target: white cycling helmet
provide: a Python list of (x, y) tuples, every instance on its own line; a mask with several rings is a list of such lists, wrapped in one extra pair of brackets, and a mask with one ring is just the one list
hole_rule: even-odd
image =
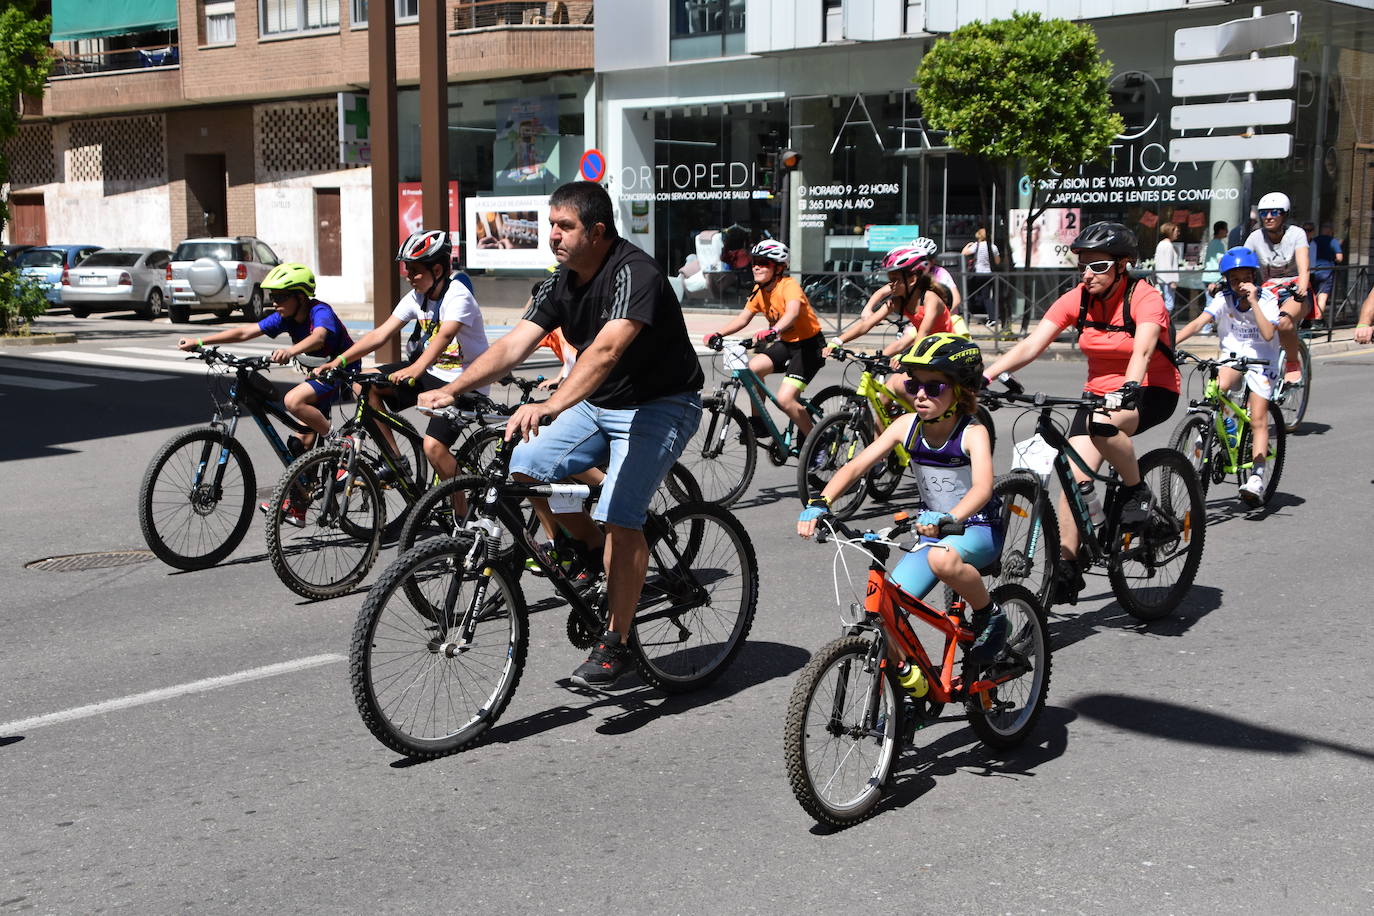
[(451, 258), (452, 247), (449, 234), (440, 230), (421, 230), (413, 233), (402, 243), (397, 252), (395, 260), (399, 262), (417, 261), (424, 263), (437, 263), (448, 265)]
[(922, 255), (928, 258), (934, 258), (939, 251), (939, 247), (935, 241), (927, 237), (917, 237), (910, 247), (914, 249)]
[(788, 264), (790, 257), (790, 252), (786, 245), (776, 240), (766, 239), (756, 244), (751, 250), (751, 257), (758, 258), (766, 258), (784, 266)]
[(1261, 197), (1257, 205), (1256, 209), (1261, 212), (1269, 209), (1276, 209), (1284, 211), (1286, 213), (1291, 211), (1291, 203), (1289, 198), (1286, 194), (1279, 192), (1270, 192)]

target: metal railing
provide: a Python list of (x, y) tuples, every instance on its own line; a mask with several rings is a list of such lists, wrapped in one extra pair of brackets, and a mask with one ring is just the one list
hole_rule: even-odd
[(505, 26), (532, 25), (560, 25), (579, 26), (593, 24), (594, 0), (458, 0), (451, 4), (452, 28), (457, 31)]
[(51, 76), (71, 76), (105, 72), (133, 70), (179, 65), (179, 44), (175, 42), (153, 46), (96, 51), (77, 51), (77, 42), (56, 42), (52, 51), (54, 59)]

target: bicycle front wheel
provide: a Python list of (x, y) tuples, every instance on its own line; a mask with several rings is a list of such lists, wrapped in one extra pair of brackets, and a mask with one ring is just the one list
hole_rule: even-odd
[[(847, 411), (825, 418), (815, 426), (804, 444), (799, 457), (797, 476), (798, 494), (804, 505), (821, 493), (840, 468), (849, 462), (871, 443), (872, 437), (864, 418)], [(851, 518), (863, 503), (867, 482), (861, 477), (831, 502), (831, 512), (840, 520)]]
[(901, 703), (870, 636), (847, 636), (831, 642), (817, 652), (799, 674), (791, 695), (784, 730), (784, 755), (789, 779), (795, 798), (808, 813), (822, 823), (844, 827), (868, 817), (879, 802), (900, 747)]
[(739, 409), (709, 398), (699, 425), (679, 459), (696, 479), (705, 500), (727, 508), (737, 501), (752, 480), (757, 460), (756, 441), (752, 427)]
[(664, 515), (651, 518), (646, 526), (650, 557), (647, 575), (632, 625), (630, 641), (642, 677), (649, 684), (670, 694), (703, 687), (721, 675), (743, 647), (757, 608), (758, 574), (753, 544), (742, 524), (727, 510), (709, 503), (700, 502), (677, 506)]
[(1140, 472), (1155, 501), (1150, 515), (1136, 532), (1122, 533), (1108, 561), (1108, 575), (1116, 597), (1131, 616), (1144, 621), (1159, 619), (1171, 613), (1192, 586), (1201, 560), (1205, 537), (1205, 506), (1196, 474), (1183, 455), (1173, 449), (1162, 448), (1151, 451), (1140, 459)]
[(1001, 500), (1004, 538), (997, 575), (985, 578), (988, 589), (1003, 585), (1018, 585), (1029, 591), (1043, 607), (1048, 607), (1053, 587), (1056, 561), (1060, 551), (1060, 536), (1057, 515), (1044, 487), (1035, 476), (1024, 473), (1012, 473), (1001, 478), (994, 484), (994, 496)]
[(990, 665), (975, 666), (966, 660), (963, 667), (964, 684), (972, 685), (981, 679), (1002, 682), (993, 687), (970, 695), (965, 703), (970, 726), (984, 744), (999, 749), (1011, 748), (1021, 743), (1034, 727), (1044, 707), (1051, 675), (1051, 651), (1044, 609), (1030, 591), (1018, 585), (1001, 585), (992, 590), (991, 596), (1007, 617), (1009, 624), (1007, 646), (1001, 658)]
[(309, 451), (288, 467), (272, 496), (266, 529), (266, 542), (270, 561), (280, 580), (295, 593), (314, 600), (336, 597), (351, 590), (366, 576), (377, 556), (385, 523), (385, 511), (380, 486), (365, 456), (357, 456), (351, 474), (347, 473), (348, 457), (343, 448), (329, 447)]
[[(432, 539), (403, 554), (379, 577), (359, 612), (350, 645), (350, 678), (355, 704), (366, 727), (382, 744), (399, 753), (416, 758), (432, 758), (456, 752), (479, 740), (504, 712), (520, 680), (528, 644), (527, 610), (521, 590), (499, 566), (490, 569), (483, 603), (474, 606), (479, 574), (465, 570), (463, 561), (472, 544), (469, 537)], [(424, 594), (421, 606), (411, 600), (412, 590)], [(471, 636), (464, 638), (465, 621), (472, 626)]]
[[(1266, 418), (1266, 427), (1268, 439), (1264, 476), (1264, 487), (1259, 500), (1260, 505), (1268, 504), (1277, 488), (1284, 466), (1287, 434), (1282, 416), (1275, 404), (1270, 402)], [(1243, 463), (1237, 484), (1244, 484), (1253, 469), (1253, 424), (1246, 427), (1239, 445), (1239, 453)]]
[(242, 540), (250, 524), (257, 490), (253, 465), (243, 445), (214, 426), (207, 426), (181, 432), (165, 443), (152, 458), (139, 487), (138, 510), (140, 529), (148, 546), (161, 561), (180, 570), (197, 570), (211, 567), (229, 556)]
[(1212, 421), (1210, 417), (1202, 415), (1191, 415), (1180, 422), (1171, 435), (1169, 448), (1180, 453), (1194, 470), (1197, 476), (1200, 489), (1204, 497), (1212, 479), (1214, 455), (1210, 454)]
[(1285, 386), (1278, 400), (1287, 432), (1295, 432), (1303, 420), (1310, 398), (1312, 382), (1312, 371), (1310, 350), (1307, 340), (1300, 340), (1298, 353), (1301, 372), (1301, 384), (1295, 387)]

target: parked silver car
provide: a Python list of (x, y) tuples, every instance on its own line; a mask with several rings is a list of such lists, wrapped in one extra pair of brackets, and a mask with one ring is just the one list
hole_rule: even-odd
[(94, 252), (69, 271), (68, 283), (63, 292), (63, 303), (69, 307), (72, 315), (81, 318), (98, 311), (119, 311), (132, 309), (141, 317), (152, 320), (164, 314), (167, 291), (166, 270), (171, 261), (172, 252), (165, 249), (135, 248), (109, 248)]
[(259, 284), (280, 261), (265, 243), (252, 236), (187, 239), (179, 244), (166, 271), (171, 294), (168, 309), (171, 320), (176, 323), (188, 321), (191, 309), (212, 310), (225, 317), (236, 307), (242, 308), (246, 318), (257, 322), (265, 313), (265, 297)]

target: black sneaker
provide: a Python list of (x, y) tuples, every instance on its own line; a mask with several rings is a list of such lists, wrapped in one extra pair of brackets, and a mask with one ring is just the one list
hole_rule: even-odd
[(1081, 570), (1075, 561), (1062, 558), (1057, 561), (1054, 597), (1054, 604), (1076, 605), (1080, 592), (1085, 588), (1085, 581)]
[(619, 634), (611, 632), (606, 632), (591, 651), (589, 657), (575, 669), (570, 678), (571, 683), (582, 687), (600, 689), (608, 689), (616, 683), (626, 671), (629, 664), (629, 650), (621, 642)]
[(1121, 503), (1119, 519), (1123, 531), (1137, 530), (1149, 517), (1154, 504), (1154, 496), (1143, 482), (1132, 488), (1123, 488), (1118, 492)]
[(977, 664), (986, 664), (996, 660), (1006, 647), (1010, 627), (1008, 619), (998, 605), (994, 604), (980, 612), (973, 612), (971, 626), (977, 635), (974, 641), (965, 652), (965, 658)]
[(749, 420), (757, 442), (772, 439), (772, 433), (764, 422), (760, 416), (751, 415)]

